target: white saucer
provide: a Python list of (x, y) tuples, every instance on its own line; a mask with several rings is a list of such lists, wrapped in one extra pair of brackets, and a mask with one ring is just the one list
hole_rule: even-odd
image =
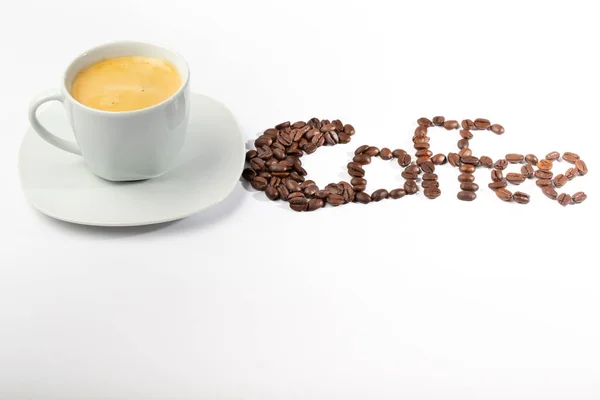
[[(27, 131), (20, 149), (18, 165), (22, 188), (28, 201), (37, 209), (48, 216), (61, 220), (78, 224), (102, 226), (129, 226), (155, 224), (180, 219), (215, 205), (225, 199), (233, 190), (241, 175), (245, 159), (245, 148), (243, 136), (238, 125), (231, 112), (223, 105), (203, 95), (192, 94), (189, 132), (184, 149), (177, 164), (172, 170), (161, 177), (145, 181), (126, 183), (110, 182), (96, 176), (88, 170), (82, 158), (58, 149), (43, 141), (30, 127)], [(72, 140), (73, 136), (62, 105), (55, 102), (48, 105), (38, 113), (42, 124), (61, 137)]]

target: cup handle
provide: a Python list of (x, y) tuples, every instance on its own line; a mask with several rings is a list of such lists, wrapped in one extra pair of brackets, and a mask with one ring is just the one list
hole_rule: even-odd
[(64, 98), (59, 90), (53, 90), (49, 92), (40, 94), (32, 100), (29, 107), (28, 118), (31, 125), (38, 135), (47, 142), (60, 149), (78, 155), (82, 155), (78, 145), (75, 141), (69, 141), (58, 137), (46, 129), (39, 121), (37, 117), (37, 109), (43, 104), (50, 101), (58, 101), (64, 104)]

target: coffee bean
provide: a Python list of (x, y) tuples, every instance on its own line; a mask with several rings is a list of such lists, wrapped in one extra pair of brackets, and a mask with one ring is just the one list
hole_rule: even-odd
[(275, 126), (275, 129), (281, 130), (286, 128), (290, 127), (290, 121), (285, 121)]
[(449, 163), (453, 166), (456, 167), (460, 166), (460, 156), (456, 153), (449, 153), (447, 158)]
[[(438, 175), (434, 173), (429, 173), (427, 172), (423, 174), (422, 179), (425, 180), (436, 180), (438, 179)], [(412, 178), (415, 179), (417, 178)]]
[(360, 185), (354, 185), (353, 188), (355, 192), (361, 192), (366, 190), (366, 185), (362, 185), (358, 184)]
[(424, 189), (426, 188), (435, 187), (439, 187), (439, 183), (438, 181), (430, 180), (426, 180), (428, 181), (423, 181), (421, 185)]
[(499, 181), (495, 181), (489, 184), (488, 185), (489, 188), (493, 190), (500, 189), (498, 188), (503, 188), (507, 186), (507, 180), (503, 178), (503, 179)]
[(263, 135), (269, 136), (273, 139), (275, 139), (277, 138), (279, 134), (279, 130), (274, 128), (269, 128), (263, 132)]
[(308, 204), (307, 211), (314, 211), (325, 206), (323, 205), (325, 204), (323, 200), (318, 198), (314, 198), (310, 200)]
[(336, 132), (332, 131), (327, 133), (324, 136), (328, 145), (335, 145), (339, 143), (339, 138)]
[(382, 148), (380, 152), (380, 158), (384, 160), (389, 160), (393, 158), (392, 151), (388, 148)]
[(357, 162), (363, 165), (366, 165), (371, 163), (371, 157), (368, 155), (364, 153), (363, 154), (359, 154), (354, 156), (353, 161)]
[(546, 159), (542, 159), (537, 163), (537, 167), (541, 170), (548, 171), (552, 169), (553, 164), (551, 160)]
[(316, 135), (321, 132), (320, 131), (318, 128), (312, 128), (305, 134), (305, 138), (309, 141), (311, 141), (314, 137)]
[(430, 144), (428, 143), (415, 143), (413, 147), (417, 150), (424, 149), (428, 149), (430, 148)]
[(334, 120), (332, 122), (335, 126), (337, 131), (343, 131), (344, 127), (344, 124), (338, 119)]
[(290, 173), (288, 172), (272, 172), (272, 176), (275, 177), (281, 178), (285, 178), (289, 177)]
[(571, 152), (565, 152), (562, 157), (564, 160), (568, 162), (573, 164), (580, 158), (579, 155), (576, 154)]
[(393, 157), (398, 158), (399, 158), (405, 154), (406, 154), (406, 151), (402, 149), (395, 149), (392, 153)]
[(322, 132), (318, 132), (311, 138), (310, 142), (315, 145), (319, 147), (323, 144), (325, 140)]
[(288, 155), (283, 161), (285, 164), (291, 167), (296, 163), (298, 162), (301, 163), (300, 159), (297, 157)]
[(284, 146), (289, 146), (291, 145), (293, 141), (289, 134), (285, 133), (282, 133), (278, 136), (277, 141)]
[[(273, 164), (277, 164), (278, 162), (278, 160), (274, 158), (269, 158), (271, 159), (266, 160), (265, 165), (265, 169), (269, 169)], [(287, 165), (286, 166), (287, 168)]]
[(574, 178), (578, 175), (578, 171), (576, 167), (572, 167), (574, 168), (570, 168), (565, 172), (565, 176), (569, 179), (567, 180), (571, 180)]
[(422, 150), (418, 150), (415, 154), (416, 157), (423, 157), (421, 156), (431, 157), (433, 154), (430, 150), (426, 149), (420, 149)]
[(257, 153), (258, 154), (256, 150), (249, 150), (246, 154), (246, 160), (249, 161), (254, 158), (257, 157)]
[(269, 171), (274, 172), (282, 172), (286, 171), (289, 167), (283, 163), (272, 163), (269, 167)]
[(474, 182), (475, 177), (474, 176), (474, 175), (467, 173), (463, 173), (458, 176), (458, 181), (462, 183), (465, 182)]
[(321, 123), (319, 119), (317, 118), (311, 118), (308, 122), (307, 124), (312, 127), (320, 127), (321, 125)]
[(469, 141), (466, 139), (460, 139), (457, 143), (458, 148), (461, 149), (468, 148), (469, 146)]
[(466, 201), (472, 201), (476, 199), (477, 198), (477, 194), (475, 192), (469, 191), (461, 191), (457, 193), (457, 197), (459, 200)]
[(491, 168), (493, 165), (493, 161), (490, 157), (486, 156), (481, 156), (480, 159), (480, 165), (487, 168)]
[(388, 198), (389, 196), (389, 194), (387, 190), (385, 189), (379, 189), (375, 191), (374, 191), (371, 196), (372, 201), (377, 202)]
[(309, 201), (303, 196), (301, 197), (300, 196), (289, 199), (289, 206), (292, 210), (300, 212), (302, 211), (306, 211), (308, 209), (308, 205)]
[(572, 198), (569, 194), (563, 193), (562, 193), (558, 195), (557, 199), (560, 205), (564, 206), (563, 207), (570, 204), (572, 199)]
[(489, 129), (494, 133), (498, 135), (499, 135), (503, 134), (505, 130), (504, 129), (502, 125), (498, 124), (493, 124)]
[(487, 119), (482, 118), (478, 118), (474, 120), (474, 125), (476, 129), (483, 130), (488, 129), (491, 125), (490, 121)]
[(491, 172), (491, 177), (492, 181), (497, 182), (502, 180), (503, 178), (503, 174), (501, 170), (499, 170), (493, 169)]
[(554, 188), (551, 186), (550, 185), (542, 187), (542, 192), (549, 198), (553, 200), (557, 199), (558, 195), (558, 194)]
[(447, 160), (445, 155), (440, 153), (441, 154), (437, 154), (431, 157), (431, 161), (435, 164), (433, 165), (441, 165), (445, 164)]
[(472, 156), (472, 152), (471, 149), (467, 148), (462, 148), (458, 153), (458, 154), (461, 158), (464, 157)]
[(415, 194), (419, 191), (418, 186), (415, 182), (414, 180), (407, 180), (404, 184), (404, 189), (406, 192), (406, 193), (410, 195)]
[(324, 125), (321, 126), (320, 131), (323, 133), (332, 131), (336, 129), (335, 124), (331, 123)]
[(294, 129), (297, 129), (302, 128), (306, 126), (306, 123), (303, 121), (298, 121), (294, 123), (290, 126)]
[(462, 120), (461, 125), (465, 130), (470, 130), (474, 128), (474, 123), (472, 120), (468, 119), (464, 120)]
[(554, 186), (558, 188), (562, 187), (568, 182), (568, 178), (564, 175), (562, 174), (558, 174), (553, 178), (553, 182)]
[(379, 155), (380, 151), (378, 147), (374, 146), (370, 146), (367, 150), (364, 151), (364, 155), (365, 154), (372, 157), (377, 156)]
[(430, 158), (426, 156), (422, 156), (417, 158), (416, 163), (419, 167), (420, 166), (424, 163), (426, 162), (430, 162)]
[(472, 156), (467, 156), (461, 157), (461, 162), (464, 164), (468, 164), (476, 166), (479, 165), (479, 158), (476, 157), (471, 155)]
[(318, 190), (314, 195), (315, 198), (324, 199), (326, 199), (329, 195), (330, 194), (329, 191), (325, 190)]
[(460, 136), (465, 139), (468, 140), (473, 138), (473, 134), (468, 130), (465, 129), (461, 130), (460, 131)]
[(437, 187), (428, 187), (424, 189), (424, 196), (430, 199), (434, 199), (440, 196), (441, 194), (441, 190)]
[(285, 185), (285, 183), (280, 183), (276, 188), (278, 192), (279, 196), (282, 200), (287, 201), (288, 198), (290, 193), (289, 192), (289, 191)]
[(327, 197), (327, 203), (328, 203), (333, 206), (339, 206), (345, 203), (345, 201), (342, 195), (338, 194), (330, 193)]
[(242, 177), (246, 180), (248, 181), (252, 181), (257, 174), (256, 173), (252, 168), (245, 168), (242, 173)]
[(510, 163), (520, 163), (524, 161), (524, 157), (522, 154), (510, 153), (505, 156), (505, 159)]
[(419, 138), (426, 137), (427, 135), (427, 128), (424, 126), (417, 126), (415, 129), (413, 138)]
[[(293, 167), (296, 173), (301, 176), (305, 176), (307, 175), (307, 171), (297, 163), (293, 165)], [(301, 178), (302, 179), (298, 181), (304, 182), (304, 178)], [(296, 180), (298, 180), (297, 178)]]
[(556, 151), (554, 151), (549, 153), (544, 157), (548, 160), (553, 161), (560, 159), (560, 153)]
[(259, 148), (265, 146), (269, 146), (272, 144), (273, 140), (270, 136), (265, 135), (261, 135), (256, 139), (254, 143), (256, 148)]
[(256, 171), (261, 171), (265, 169), (265, 161), (259, 158), (252, 158), (250, 161), (250, 165), (253, 170)]
[(463, 191), (469, 191), (474, 192), (478, 190), (479, 188), (479, 187), (476, 183), (470, 182), (463, 182), (465, 183), (461, 183), (460, 188)]
[(398, 164), (403, 167), (404, 167), (408, 166), (411, 162), (411, 157), (409, 154), (405, 153), (402, 156), (398, 157)]
[(334, 183), (330, 183), (324, 188), (331, 194), (336, 194), (340, 195), (343, 193), (344, 187), (341, 185)]
[(584, 201), (587, 197), (587, 195), (583, 192), (577, 192), (571, 196), (574, 203), (578, 204)]
[(504, 159), (498, 159), (493, 165), (494, 168), (498, 170), (504, 170), (508, 165), (508, 161)]
[(504, 201), (508, 201), (512, 200), (513, 193), (508, 190), (505, 188), (499, 188), (496, 190), (496, 194), (498, 197), (499, 198)]
[(344, 133), (345, 133), (351, 136), (355, 134), (355, 130), (353, 126), (349, 124), (345, 124), (347, 125), (344, 125)]
[(265, 190), (266, 196), (268, 198), (271, 200), (277, 200), (279, 196), (277, 189), (271, 186), (267, 186)]
[(584, 161), (580, 159), (578, 159), (577, 161), (576, 159), (575, 165), (579, 173), (579, 175), (586, 175), (588, 171), (588, 169)]
[(360, 192), (356, 194), (355, 199), (358, 202), (363, 204), (367, 204), (371, 202), (372, 201), (371, 196), (364, 192)]
[(534, 176), (534, 169), (532, 165), (530, 164), (526, 164), (521, 167), (521, 175), (522, 173), (525, 177), (530, 178)]
[(360, 163), (355, 162), (351, 162), (347, 164), (348, 173), (352, 176), (360, 177), (364, 176), (365, 172)]
[(280, 184), (281, 184), (282, 178), (280, 177), (274, 176), (273, 175), (269, 181), (268, 187), (269, 186), (271, 186), (275, 188)]
[(458, 129), (460, 126), (457, 120), (448, 120), (443, 123), (444, 128), (448, 130)]
[(363, 178), (357, 177), (353, 177), (355, 178), (352, 178), (350, 183), (354, 186), (359, 185), (365, 185), (367, 184), (367, 180)]
[(304, 151), (308, 154), (312, 154), (313, 153), (317, 150), (317, 146), (311, 143), (309, 143), (304, 147)]
[(399, 199), (405, 196), (406, 195), (406, 191), (405, 190), (401, 188), (396, 188), (398, 189), (393, 189), (393, 190), (389, 192), (389, 197), (393, 199)]
[(344, 187), (344, 189), (342, 195), (343, 198), (346, 203), (353, 202), (356, 194), (352, 187), (348, 185), (348, 187)]
[(417, 124), (422, 126), (429, 127), (433, 126), (433, 124), (431, 120), (427, 118), (423, 117), (417, 120)]
[(424, 136), (420, 137), (413, 137), (413, 143), (418, 144), (420, 144), (429, 143), (430, 139), (428, 136)]
[(536, 180), (536, 185), (539, 187), (548, 187), (552, 185), (552, 180), (550, 179), (540, 179)]
[(260, 176), (256, 176), (252, 181), (251, 184), (254, 189), (262, 191), (266, 189), (267, 187), (268, 182), (266, 178)]
[(518, 191), (513, 194), (513, 199), (516, 203), (523, 204), (528, 204), (530, 200), (530, 196), (528, 194)]
[(444, 124), (445, 120), (446, 119), (442, 116), (437, 116), (432, 119), (432, 121), (433, 125), (437, 126), (441, 126)]
[(268, 160), (273, 157), (273, 153), (270, 147), (266, 145), (257, 149), (258, 154), (258, 158), (265, 160), (265, 161)]
[(474, 173), (476, 169), (475, 165), (465, 164), (459, 167), (459, 171), (463, 173)]
[(423, 162), (420, 166), (423, 172), (428, 173), (433, 173), (435, 170), (435, 166), (430, 160), (426, 160), (428, 161)]
[(350, 142), (351, 140), (351, 136), (343, 132), (340, 132), (338, 133), (339, 143), (344, 144), (346, 144)]
[(537, 157), (535, 155), (531, 154), (527, 154), (525, 157), (525, 161), (530, 164), (535, 165), (537, 165), (538, 161), (539, 161)]
[(415, 175), (419, 175), (421, 172), (421, 171), (420, 167), (415, 164), (410, 164), (412, 165), (407, 166), (405, 170), (406, 171), (408, 171), (414, 173)]
[(276, 148), (272, 150), (273, 154), (274, 157), (278, 160), (284, 160), (286, 157), (285, 151), (281, 149), (277, 148)]
[(539, 170), (535, 171), (534, 176), (539, 179), (552, 179), (553, 175), (554, 174), (550, 171)]
[(291, 192), (290, 193), (296, 192), (300, 192), (301, 190), (300, 184), (297, 182), (293, 180), (287, 180), (285, 184), (287, 189)]
[(262, 177), (268, 180), (270, 180), (272, 176), (272, 174), (270, 172), (266, 171), (260, 171), (258, 174), (258, 176)]
[(519, 173), (509, 172), (506, 176), (507, 181), (513, 184), (518, 185), (524, 182), (526, 178), (525, 176)]
[(319, 190), (318, 186), (313, 184), (313, 185), (308, 186), (305, 188), (303, 188), (303, 192), (306, 197), (313, 197), (315, 193), (319, 191)]
[(363, 154), (369, 147), (368, 145), (361, 145), (355, 150), (354, 154), (357, 155)]
[(305, 180), (300, 186), (302, 190), (306, 189), (308, 187), (317, 184), (312, 180)]
[(406, 179), (417, 179), (418, 175), (412, 172), (406, 171), (406, 170), (401, 173), (401, 176)]

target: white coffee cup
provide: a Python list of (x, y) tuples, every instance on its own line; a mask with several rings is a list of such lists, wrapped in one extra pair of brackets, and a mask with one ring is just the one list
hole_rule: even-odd
[[(186, 60), (174, 51), (153, 44), (130, 41), (122, 41), (101, 45), (85, 52), (75, 59), (66, 69), (59, 88), (39, 95), (32, 100), (29, 109), (29, 121), (32, 127), (44, 140), (62, 150), (82, 156), (87, 166), (95, 174), (109, 181), (128, 181), (150, 179), (164, 174), (172, 167), (184, 144), (188, 123), (190, 104), (189, 88), (190, 72)], [(70, 86), (76, 75), (81, 69), (104, 59), (123, 56), (141, 56), (161, 58), (169, 61), (177, 68), (182, 80), (182, 85), (177, 92), (165, 101), (147, 108), (132, 111), (112, 112), (90, 108), (75, 100), (70, 93)], [(36, 113), (40, 105), (50, 101), (59, 101), (63, 104), (76, 141), (69, 141), (58, 137), (47, 130), (38, 120)]]

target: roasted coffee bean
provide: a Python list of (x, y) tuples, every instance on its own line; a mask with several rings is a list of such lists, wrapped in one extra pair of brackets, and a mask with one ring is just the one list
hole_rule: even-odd
[(268, 180), (270, 180), (272, 178), (272, 174), (270, 172), (266, 171), (260, 171), (258, 174), (258, 176), (262, 177)]
[(281, 183), (276, 187), (279, 194), (279, 198), (285, 201), (287, 201), (288, 198), (290, 193), (286, 186), (285, 187), (285, 183)]
[(320, 133), (320, 130), (317, 128), (312, 128), (305, 134), (305, 138), (309, 141), (311, 141), (314, 137), (316, 134)]
[(415, 129), (413, 138), (419, 138), (427, 136), (427, 127), (423, 126), (417, 126)]
[(402, 149), (395, 149), (392, 153), (393, 157), (398, 158), (399, 158), (405, 154), (406, 154), (406, 151)]
[(265, 160), (265, 161), (273, 157), (273, 153), (270, 147), (265, 145), (257, 149), (258, 154), (258, 158)]
[(556, 200), (558, 196), (558, 194), (554, 188), (551, 186), (550, 185), (542, 187), (542, 192), (549, 198), (553, 200)]
[(294, 142), (300, 142), (302, 138), (305, 142), (308, 141), (304, 138), (304, 134), (307, 133), (302, 129), (294, 129), (290, 134), (291, 137)]
[(549, 153), (544, 157), (548, 160), (553, 161), (560, 159), (560, 153), (556, 151), (554, 151)]
[(352, 186), (362, 185), (366, 185), (367, 184), (367, 180), (363, 178), (357, 177), (353, 177), (355, 178), (352, 178), (350, 183), (351, 183)]
[(491, 177), (492, 181), (497, 182), (502, 180), (503, 178), (503, 174), (501, 170), (499, 170), (493, 169), (491, 172)]
[(537, 157), (535, 155), (531, 154), (527, 154), (525, 157), (525, 161), (530, 164), (535, 165), (537, 165), (538, 161), (539, 161)]
[(473, 134), (468, 130), (465, 129), (461, 130), (460, 131), (460, 136), (464, 139), (468, 140), (473, 138)]
[(265, 169), (270, 169), (270, 168), (273, 164), (277, 164), (278, 162), (278, 160), (274, 158), (269, 158), (265, 163)]
[(476, 169), (475, 165), (465, 164), (459, 167), (459, 171), (463, 173), (474, 173)]
[(306, 211), (308, 209), (308, 205), (309, 201), (303, 196), (296, 196), (298, 197), (289, 198), (289, 206), (292, 210), (300, 212), (302, 211)]
[(509, 172), (506, 176), (507, 181), (513, 184), (518, 185), (524, 182), (526, 178), (525, 176), (519, 173)]
[(466, 139), (460, 139), (457, 143), (458, 148), (460, 149), (464, 149), (469, 147), (469, 141)]
[(354, 185), (353, 188), (355, 192), (361, 192), (366, 190), (366, 185)]
[(465, 182), (474, 182), (475, 176), (469, 173), (463, 173), (458, 176), (458, 181), (462, 183)]
[(318, 198), (314, 198), (310, 200), (308, 204), (307, 211), (314, 211), (325, 206), (323, 205), (325, 204), (323, 200)]
[(280, 185), (282, 181), (282, 177), (272, 176), (270, 180), (268, 185), (273, 187), (275, 188)]
[(371, 196), (364, 192), (360, 192), (356, 194), (355, 199), (358, 202), (363, 204), (367, 204), (371, 202), (372, 201)]
[(577, 161), (576, 159), (575, 165), (578, 171), (579, 175), (586, 175), (588, 171), (588, 169), (584, 161), (580, 159), (578, 159)]
[(562, 193), (558, 195), (557, 199), (560, 205), (564, 206), (563, 207), (570, 204), (572, 200), (572, 198), (569, 194), (563, 193)]
[(404, 184), (404, 190), (405, 190), (407, 194), (411, 195), (417, 193), (419, 189), (418, 190), (418, 186), (414, 180), (407, 180)]
[(462, 120), (461, 124), (462, 128), (466, 130), (470, 130), (474, 128), (474, 123), (472, 120), (468, 119), (464, 120)]
[(306, 189), (308, 187), (317, 184), (312, 180), (305, 180), (300, 186), (302, 190)]
[(369, 156), (372, 157), (378, 156), (380, 152), (379, 148), (375, 146), (369, 146), (369, 148), (363, 152), (367, 155)]
[(428, 149), (421, 149), (423, 150), (418, 150), (415, 154), (416, 157), (420, 157), (424, 156), (428, 157), (432, 157), (433, 153)]
[(498, 135), (499, 135), (503, 134), (505, 130), (504, 129), (502, 125), (498, 124), (492, 124), (489, 129), (494, 133)]
[(494, 168), (498, 170), (504, 170), (508, 165), (508, 161), (504, 159), (498, 159), (493, 165)]
[(298, 148), (291, 148), (291, 147), (287, 149), (287, 154), (290, 155), (300, 157), (302, 157), (303, 153), (302, 149)]
[(311, 138), (310, 142), (315, 145), (317, 146), (321, 146), (319, 144), (320, 142), (325, 140), (322, 132), (318, 132)]
[(576, 154), (571, 152), (565, 152), (562, 157), (564, 160), (568, 162), (573, 164), (580, 158), (579, 155)]
[(371, 194), (371, 197), (372, 201), (377, 202), (388, 198), (389, 196), (389, 192), (385, 189), (378, 189)]
[(329, 191), (325, 190), (318, 190), (314, 195), (314, 197), (321, 199), (326, 199), (329, 195), (330, 194)]
[(401, 174), (402, 177), (406, 179), (417, 179), (418, 175), (412, 172), (404, 170)]
[(256, 139), (254, 143), (256, 148), (259, 148), (263, 146), (269, 146), (271, 145), (273, 141), (272, 137), (265, 135), (261, 135)]
[(552, 179), (553, 175), (554, 174), (550, 171), (538, 170), (536, 170), (534, 174), (535, 177), (539, 179)]
[(460, 126), (457, 120), (448, 120), (443, 123), (444, 128), (448, 130), (458, 129)]
[(301, 164), (301, 162), (299, 158), (295, 156), (292, 156), (288, 155), (283, 161), (285, 164), (291, 167), (297, 162)]
[(269, 167), (269, 171), (272, 172), (285, 172), (289, 167), (286, 165), (282, 163), (272, 163)]
[(285, 151), (282, 150), (278, 148), (276, 148), (272, 150), (273, 154), (274, 157), (279, 160), (284, 160), (286, 157)]
[(293, 180), (289, 179), (288, 179), (285, 184), (290, 193), (299, 192), (301, 191), (301, 188), (299, 183)]
[(420, 137), (413, 137), (413, 142), (415, 145), (420, 144), (429, 143), (430, 139), (428, 136), (424, 136)]
[(257, 153), (258, 154), (256, 150), (249, 150), (246, 154), (246, 160), (249, 161), (254, 158), (257, 157)]
[(438, 179), (438, 175), (434, 173), (429, 173), (427, 172), (423, 174), (422, 179), (425, 180), (436, 180)]
[(417, 150), (424, 149), (428, 149), (430, 148), (430, 144), (428, 143), (415, 143), (413, 147)]
[(552, 169), (553, 164), (551, 160), (546, 159), (542, 159), (537, 163), (537, 167), (541, 170), (548, 171)]
[(271, 173), (273, 177), (284, 178), (285, 178), (289, 177), (290, 173), (288, 172), (273, 172)]
[(483, 130), (488, 129), (491, 125), (490, 121), (487, 119), (482, 118), (478, 118), (474, 120), (474, 125), (476, 129)]
[(530, 196), (528, 194), (518, 191), (513, 194), (513, 199), (516, 203), (523, 204), (528, 204), (530, 200)]
[(472, 201), (476, 199), (477, 198), (477, 194), (475, 192), (471, 191), (461, 191), (457, 193), (457, 197), (459, 200), (466, 201)]
[(304, 147), (304, 151), (308, 154), (311, 154), (315, 152), (317, 150), (317, 146), (311, 143), (309, 143)]
[(490, 157), (486, 156), (481, 156), (480, 159), (480, 165), (487, 168), (491, 168), (493, 165), (493, 161)]
[(260, 176), (256, 176), (252, 181), (251, 184), (254, 189), (262, 191), (266, 189), (268, 184), (268, 182), (266, 178)]
[(521, 175), (522, 173), (525, 177), (530, 178), (534, 176), (534, 171), (535, 173), (533, 166), (530, 164), (526, 164), (521, 167)]
[(289, 134), (285, 133), (282, 133), (278, 136), (277, 141), (284, 146), (290, 146), (293, 142), (293, 141)]
[(334, 183), (330, 183), (324, 188), (331, 194), (337, 194), (341, 195), (343, 192), (344, 187), (341, 185)]
[(312, 118), (308, 121), (308, 125), (312, 127), (319, 127), (320, 129), (321, 124), (320, 120), (317, 118)]
[(499, 188), (496, 190), (496, 194), (498, 197), (499, 198), (504, 201), (508, 201), (512, 200), (513, 195), (514, 194), (505, 188)]
[(323, 133), (332, 131), (336, 129), (335, 124), (331, 123), (324, 125), (321, 126), (320, 131), (323, 132)]
[(562, 174), (558, 174), (553, 178), (553, 182), (554, 186), (558, 188), (562, 187), (568, 182), (568, 178), (564, 175)]
[(290, 127), (290, 121), (285, 121), (275, 126), (275, 129), (281, 130), (286, 128)]
[(343, 196), (339, 194), (330, 193), (327, 197), (327, 203), (328, 203), (333, 206), (339, 206), (345, 203)]
[(467, 148), (462, 148), (458, 153), (458, 154), (461, 158), (463, 157), (467, 157), (472, 156), (472, 152), (471, 149)]
[(510, 163), (520, 163), (524, 161), (524, 157), (522, 154), (510, 153), (505, 156), (505, 159)]
[(250, 161), (250, 165), (253, 170), (256, 171), (261, 171), (265, 169), (265, 161), (261, 159), (256, 157), (257, 158), (252, 158)]
[(363, 154), (369, 147), (368, 145), (361, 145), (356, 149), (354, 154), (357, 155)]
[(339, 132), (341, 133), (338, 133), (339, 141), (341, 144), (346, 144), (350, 142), (351, 140), (351, 136), (348, 134), (343, 132)]
[(257, 174), (256, 173), (252, 168), (245, 168), (242, 173), (242, 177), (246, 180), (248, 181), (252, 181)]
[(576, 193), (572, 195), (572, 201), (577, 204), (578, 204), (584, 201), (587, 197), (587, 195), (583, 192), (576, 192)]
[(432, 119), (432, 121), (433, 125), (437, 126), (441, 126), (444, 124), (445, 120), (446, 119), (442, 116), (437, 116)]
[[(293, 169), (294, 167), (295, 172), (302, 177), (307, 175), (307, 171), (297, 163), (298, 164), (294, 164)], [(301, 178), (301, 182), (303, 182), (305, 178)]]
[(359, 154), (354, 156), (353, 161), (354, 161), (363, 165), (366, 165), (371, 163), (371, 157), (368, 155), (364, 153), (363, 154)]
[(429, 127), (433, 126), (433, 124), (431, 120), (427, 118), (423, 117), (417, 120), (417, 124), (422, 126)]
[(310, 197), (314, 196), (315, 193), (319, 191), (319, 190), (318, 186), (313, 184), (305, 188), (303, 188), (303, 192), (306, 197)]
[(540, 179), (536, 180), (536, 185), (539, 187), (545, 187), (552, 186), (552, 180), (550, 179)]
[(392, 151), (388, 148), (382, 148), (380, 152), (380, 155), (381, 159), (385, 160), (389, 160), (393, 158)]
[(428, 173), (433, 173), (435, 170), (435, 165), (430, 160), (426, 160), (428, 161), (423, 162), (420, 166), (423, 172)]
[(445, 155), (440, 153), (431, 157), (431, 161), (435, 164), (433, 165), (442, 165), (446, 163), (447, 159)]
[(489, 188), (493, 190), (497, 190), (497, 189), (506, 187), (508, 183), (507, 184), (507, 180), (503, 178), (503, 179), (499, 181), (495, 181), (489, 184), (488, 185)]
[(403, 167), (410, 165), (411, 161), (411, 157), (409, 154), (405, 153), (399, 157), (398, 158), (398, 164)]
[(434, 187), (439, 187), (439, 182), (437, 181), (431, 180), (427, 180), (429, 181), (423, 181), (421, 184), (421, 185), (425, 190), (425, 188)]
[(418, 157), (416, 160), (416, 164), (419, 166), (426, 162), (430, 162), (430, 158), (426, 156), (421, 156), (423, 157)]
[(272, 139), (276, 139), (277, 138), (279, 134), (279, 130), (274, 128), (269, 128), (263, 132), (263, 136), (264, 135), (271, 137)]
[(565, 176), (569, 179), (567, 180), (571, 180), (574, 178), (578, 175), (578, 171), (576, 167), (572, 167), (574, 168), (570, 168), (565, 172)]
[(307, 125), (306, 124), (304, 121), (297, 121), (291, 125), (291, 128), (296, 129), (302, 128)]
[(355, 130), (354, 128), (351, 124), (347, 124), (345, 125), (344, 126), (344, 133), (345, 133), (351, 136), (355, 134)]
[(353, 202), (355, 198), (355, 192), (352, 188), (351, 186), (349, 187), (345, 187), (343, 192), (342, 195), (343, 198), (346, 203)]
[(338, 142), (339, 144), (339, 138), (336, 133), (332, 131), (333, 132), (327, 132), (324, 136), (325, 140), (327, 144), (332, 146), (337, 144)]
[(463, 191), (469, 191), (474, 192), (478, 190), (479, 188), (479, 187), (476, 183), (472, 182), (463, 182), (465, 183), (461, 183), (460, 188)]
[(405, 168), (405, 171), (408, 171), (414, 173), (415, 175), (419, 175), (421, 172), (421, 171), (420, 167), (415, 164), (411, 164)]
[(450, 165), (456, 167), (460, 166), (460, 156), (456, 153), (449, 153), (447, 158)]
[(479, 165), (479, 158), (476, 157), (471, 155), (472, 156), (467, 156), (461, 157), (461, 162), (464, 164), (468, 164), (476, 166)]
[(396, 188), (398, 189), (394, 189), (389, 192), (389, 197), (393, 199), (399, 199), (405, 196), (406, 195), (406, 191), (405, 190), (401, 188)]
[(441, 194), (441, 190), (437, 187), (426, 187), (423, 192), (425, 197), (429, 198), (430, 199), (434, 199), (440, 196)]
[(344, 124), (338, 119), (334, 120), (331, 122), (334, 124), (337, 131), (343, 131), (344, 127)]
[(277, 189), (271, 186), (267, 186), (265, 190), (266, 197), (271, 200), (277, 200), (279, 196)]

